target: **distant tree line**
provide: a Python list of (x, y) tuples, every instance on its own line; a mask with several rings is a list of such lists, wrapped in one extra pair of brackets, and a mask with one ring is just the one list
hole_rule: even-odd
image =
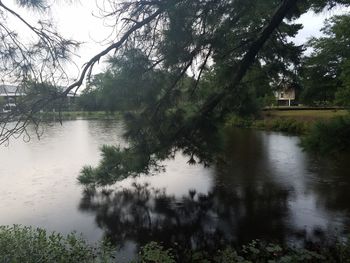
[(301, 82), (302, 86), (301, 101), (306, 104), (311, 105), (330, 105), (350, 106), (350, 14), (335, 16), (327, 20), (322, 30), (323, 36), (319, 38), (312, 38), (306, 46), (312, 50), (311, 54), (303, 59), (301, 70)]
[[(238, 95), (241, 103), (235, 105), (235, 110), (240, 114), (250, 114), (255, 113), (263, 107), (273, 105), (276, 100), (274, 92), (285, 87), (291, 86), (297, 90), (299, 103), (312, 106), (324, 106), (329, 105), (350, 106), (350, 29), (350, 15), (339, 15), (327, 20), (322, 30), (323, 36), (310, 39), (304, 47), (290, 44), (289, 48), (282, 45), (278, 47), (285, 52), (283, 61), (266, 64), (267, 58), (262, 58), (255, 63), (242, 82), (243, 87)], [(80, 96), (78, 105), (81, 109), (89, 111), (120, 111), (140, 109), (147, 104), (155, 103), (157, 97), (161, 96), (162, 90), (171, 85), (171, 81), (175, 76), (165, 70), (152, 68), (152, 63), (140, 49), (134, 49), (125, 53), (123, 57), (111, 57), (108, 61), (108, 68), (105, 72), (93, 76), (87, 87)], [(197, 83), (199, 91), (196, 95), (197, 99), (208, 97), (213, 91), (218, 90), (230, 73), (225, 69), (225, 65), (218, 64), (213, 67), (208, 67), (204, 73), (201, 81)], [(185, 92), (192, 85), (196, 84), (196, 79), (186, 74), (186, 78), (179, 86), (181, 91), (179, 93)], [(297, 28), (289, 28), (289, 36), (294, 36)], [(310, 55), (302, 55), (306, 48), (310, 49)]]

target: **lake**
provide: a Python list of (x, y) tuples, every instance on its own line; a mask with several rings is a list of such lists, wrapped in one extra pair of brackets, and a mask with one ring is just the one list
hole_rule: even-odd
[(84, 189), (76, 180), (83, 165), (97, 165), (100, 158), (99, 148), (104, 144), (126, 145), (122, 138), (123, 126), (121, 121), (89, 120), (74, 120), (45, 127), (45, 131), (40, 140), (33, 136), (28, 143), (20, 139), (11, 141), (8, 147), (0, 146), (0, 225), (20, 224), (40, 227), (65, 234), (76, 231), (93, 243), (106, 236), (121, 248), (117, 258), (128, 260), (133, 257), (140, 246), (150, 241), (158, 241), (170, 246), (176, 245), (180, 248), (210, 248), (223, 244), (242, 244), (257, 238), (300, 245), (309, 241), (318, 242), (331, 241), (338, 237), (347, 237), (350, 229), (350, 185), (349, 158), (338, 160), (328, 160), (307, 154), (298, 146), (299, 138), (278, 133), (250, 130), (232, 130), (220, 162), (216, 166), (188, 165), (188, 158), (178, 153), (175, 159), (164, 162), (167, 170), (157, 175), (126, 179), (113, 186), (100, 189)]

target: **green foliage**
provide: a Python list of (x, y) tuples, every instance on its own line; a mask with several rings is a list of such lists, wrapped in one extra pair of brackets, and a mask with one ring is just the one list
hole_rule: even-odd
[[(142, 1), (130, 1), (119, 6), (122, 14), (131, 18), (126, 23), (126, 28), (145, 15), (159, 11), (161, 15), (133, 36), (133, 40), (116, 52), (116, 58), (112, 59), (108, 71), (93, 79), (91, 91), (103, 97), (104, 109), (112, 110), (133, 110), (126, 119), (126, 137), (130, 145), (125, 149), (115, 148), (111, 151), (105, 151), (100, 165), (96, 168), (85, 167), (79, 179), (86, 184), (104, 185), (138, 173), (148, 173), (162, 160), (173, 157), (176, 151), (181, 151), (189, 157), (189, 164), (198, 162), (208, 165), (214, 163), (213, 150), (220, 149), (220, 129), (229, 115), (252, 116), (262, 107), (270, 103), (275, 89), (284, 84), (298, 84), (297, 70), (300, 64), (303, 47), (295, 45), (291, 40), (303, 27), (295, 21), (303, 13), (311, 9), (319, 11), (328, 5), (330, 1), (299, 1), (295, 7), (286, 9), (285, 18), (271, 28), (279, 27), (264, 39), (258, 38), (275, 15), (276, 8), (281, 7), (281, 1), (270, 0), (204, 1), (181, 0), (177, 1), (151, 1), (145, 5)], [(288, 120), (280, 120), (275, 123), (265, 123), (264, 127), (281, 131), (300, 133), (304, 131), (304, 125)], [(331, 2), (347, 4), (340, 0)]]
[(342, 82), (342, 84), (339, 88), (336, 93), (336, 102), (339, 106), (340, 105), (348, 107), (350, 106), (350, 58), (349, 58), (343, 62), (342, 71), (340, 78)]
[(225, 126), (228, 127), (246, 128), (250, 128), (253, 126), (254, 120), (255, 119), (246, 117), (248, 118), (241, 117), (237, 115), (230, 115), (227, 119), (225, 123)]
[(313, 49), (312, 55), (305, 59), (302, 72), (303, 91), (301, 95), (301, 99), (303, 103), (311, 105), (321, 105), (334, 104), (334, 100), (338, 105), (349, 105), (349, 85), (348, 78), (350, 53), (348, 45), (350, 41), (350, 33), (348, 29), (350, 25), (350, 15), (335, 16), (326, 21), (325, 25), (322, 31), (325, 36), (311, 39), (307, 45)]
[(97, 262), (111, 262), (113, 248), (110, 245), (102, 243), (97, 249), (88, 245), (88, 243), (80, 237), (75, 234), (70, 234), (65, 236), (55, 233), (48, 233), (44, 230), (39, 228), (35, 229), (30, 227), (23, 227), (15, 225), (11, 227), (5, 226), (0, 226), (0, 262), (5, 263), (10, 262), (33, 263), (48, 263), (61, 262), (59, 263), (84, 262), (90, 263)]
[(85, 89), (82, 92), (79, 97), (77, 102), (80, 109), (87, 111), (96, 111), (103, 110), (102, 103), (100, 96), (100, 92), (98, 89), (94, 89), (90, 86)]
[(249, 128), (254, 128), (271, 131), (283, 132), (291, 134), (304, 134), (309, 130), (311, 125), (304, 121), (299, 121), (294, 119), (288, 118), (278, 118), (261, 120), (252, 118), (243, 118), (236, 115), (231, 115), (225, 123), (226, 127)]
[(116, 111), (137, 110), (141, 108), (146, 104), (155, 103), (157, 97), (162, 87), (165, 87), (168, 83), (169, 74), (159, 70), (155, 70), (151, 68), (152, 66), (151, 62), (147, 56), (137, 49), (130, 49), (122, 57), (113, 57), (109, 58), (107, 71), (94, 76), (87, 87), (82, 93), (78, 101), (79, 106), (84, 110), (93, 111), (101, 110), (113, 112)]
[(263, 128), (267, 130), (284, 132), (292, 134), (302, 134), (306, 133), (309, 129), (309, 125), (310, 126), (307, 122), (303, 121), (298, 121), (294, 119), (286, 119), (278, 118), (276, 119), (270, 120), (256, 123), (256, 127), (261, 128)]
[[(307, 263), (322, 262), (326, 263), (335, 262), (349, 262), (350, 251), (350, 247), (348, 243), (338, 243), (332, 247), (319, 247), (315, 249), (307, 249), (281, 246), (277, 244), (267, 243), (260, 240), (253, 240), (252, 242), (237, 249), (231, 247), (227, 247), (221, 250), (214, 251), (212, 252), (203, 250), (197, 251), (188, 251), (184, 257), (175, 262), (207, 263), (291, 263)], [(146, 259), (152, 259), (149, 261), (142, 261), (145, 257), (141, 256), (141, 262), (174, 262), (174, 257), (169, 250), (165, 249), (153, 242), (152, 241), (151, 246), (147, 246), (142, 250), (141, 255), (147, 255)], [(143, 252), (146, 247), (146, 253)]]
[[(330, 247), (324, 246), (316, 246), (311, 249), (297, 248), (268, 243), (258, 240), (254, 240), (248, 244), (236, 249), (230, 246), (214, 251), (200, 250), (192, 251), (188, 250), (183, 254), (178, 253), (175, 246), (173, 249), (166, 248), (162, 245), (155, 242), (150, 242), (141, 248), (136, 259), (131, 262), (148, 263), (171, 263), (180, 262), (184, 263), (189, 262), (193, 263), (197, 262), (220, 263), (288, 263), (303, 262), (307, 263), (320, 262), (349, 262), (350, 256), (350, 246), (348, 242), (339, 242)], [(85, 240), (73, 233), (65, 236), (55, 233), (48, 233), (44, 230), (39, 228), (25, 227), (15, 225), (11, 227), (5, 226), (0, 226), (0, 263), (12, 262), (31, 263), (71, 263), (75, 262), (98, 263), (107, 263), (116, 262), (113, 255), (117, 249), (107, 242), (100, 243), (98, 247), (94, 247), (88, 244)]]
[(350, 116), (344, 117), (338, 117), (331, 120), (327, 122), (317, 122), (312, 128), (306, 137), (303, 138), (301, 145), (307, 150), (324, 155), (331, 155), (337, 154), (341, 152), (349, 152), (350, 148)]
[[(58, 84), (62, 79), (67, 77), (62, 65), (70, 59), (73, 52), (80, 44), (73, 40), (64, 38), (55, 28), (51, 21), (47, 16), (52, 3), (46, 0), (14, 0), (8, 7), (4, 1), (0, 1), (0, 36), (1, 40), (0, 47), (0, 75), (3, 83), (10, 82), (17, 84), (29, 80), (33, 80), (44, 83), (50, 81)], [(26, 15), (21, 12), (21, 8), (40, 11), (41, 15), (39, 20), (27, 19)], [(13, 19), (18, 20), (15, 24)], [(33, 106), (37, 105), (34, 102)], [(27, 110), (26, 113), (31, 112)]]
[(110, 146), (104, 145), (101, 149), (102, 160), (98, 167), (94, 168), (90, 166), (87, 166), (83, 168), (79, 177), (78, 176), (78, 180), (81, 184), (89, 186), (104, 186), (125, 178), (131, 176), (149, 172), (147, 164), (149, 163), (148, 157), (149, 156), (134, 152), (130, 149), (121, 149), (120, 147)]
[(63, 120), (74, 120), (79, 118), (93, 120), (91, 119), (106, 120), (120, 120), (121, 118), (121, 114), (119, 113), (113, 113), (98, 111), (90, 111), (86, 112), (82, 111), (71, 111), (55, 112), (49, 111), (51, 112), (43, 112), (38, 114), (38, 118), (42, 120), (49, 121), (56, 121), (60, 119)]
[(151, 242), (143, 247), (141, 250), (140, 254), (140, 258), (139, 262), (142, 263), (174, 263), (176, 262), (174, 257), (172, 254), (171, 250), (167, 249), (164, 249), (164, 247), (155, 242)]

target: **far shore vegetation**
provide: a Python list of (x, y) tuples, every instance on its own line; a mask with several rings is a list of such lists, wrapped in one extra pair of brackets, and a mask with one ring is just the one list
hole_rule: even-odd
[(79, 119), (77, 118), (86, 119), (106, 119), (108, 120), (119, 119), (123, 116), (121, 112), (117, 112), (95, 111), (68, 111), (56, 112), (50, 111), (52, 112), (43, 112), (38, 114), (40, 118), (42, 118), (48, 120), (58, 120), (63, 119), (61, 120)]
[[(327, 109), (322, 108), (320, 109), (313, 108), (309, 109), (306, 108), (301, 110), (297, 108), (291, 109), (284, 107), (276, 107), (272, 109), (268, 109), (261, 111), (258, 115), (246, 116), (242, 117), (238, 115), (233, 114), (227, 119), (229, 120), (235, 116), (239, 117), (242, 119), (259, 120), (270, 121), (276, 119), (288, 119), (303, 122), (307, 122), (326, 121), (336, 117), (346, 117), (350, 112), (346, 109), (339, 109), (335, 108)], [(55, 111), (48, 111), (39, 113), (40, 116), (49, 118), (53, 117), (58, 118), (60, 117), (65, 118), (82, 118), (86, 119), (93, 118), (102, 118), (100, 119), (109, 118), (122, 118), (124, 113), (123, 111), (103, 111), (74, 110), (70, 111), (63, 111), (59, 112)]]
[(227, 118), (225, 126), (244, 128), (254, 128), (263, 130), (283, 132), (296, 135), (304, 135), (310, 132), (312, 127), (317, 123), (329, 123), (332, 119), (339, 118), (348, 118), (348, 111), (342, 109), (338, 110), (334, 109), (325, 110), (327, 109), (297, 110), (298, 109), (291, 110), (285, 109), (281, 110), (277, 108), (276, 109), (263, 111), (259, 116), (241, 117), (236, 115), (232, 115)]
[(302, 136), (301, 145), (304, 149), (324, 156), (336, 156), (342, 153), (348, 153), (350, 149), (350, 141), (349, 137), (350, 131), (350, 116), (348, 110), (338, 109), (322, 109), (318, 110), (314, 109), (310, 110), (279, 110), (278, 109), (265, 111), (258, 117), (249, 117), (243, 118), (236, 115), (232, 115), (227, 119), (225, 127), (251, 128), (270, 131), (283, 132), (289, 134)]

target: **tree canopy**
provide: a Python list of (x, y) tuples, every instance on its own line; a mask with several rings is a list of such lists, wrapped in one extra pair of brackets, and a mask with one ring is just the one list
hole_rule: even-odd
[[(20, 10), (12, 9), (0, 0), (0, 36), (1, 40), (0, 49), (0, 72), (2, 81), (9, 81), (17, 83), (31, 79), (39, 82), (48, 81), (55, 83), (63, 79), (67, 79), (62, 63), (68, 60), (76, 47), (78, 46), (78, 42), (61, 36), (50, 20), (44, 19), (38, 20), (36, 24), (30, 24), (26, 18), (19, 13)], [(16, 6), (30, 9), (39, 13), (44, 13), (50, 8), (46, 0), (15, 0)]]
[[(65, 91), (49, 98), (54, 100), (81, 86), (86, 78), (91, 80), (91, 89), (96, 89), (104, 81), (103, 88), (111, 92), (109, 98), (116, 96), (114, 90), (116, 83), (123, 83), (118, 90), (118, 96), (134, 94), (131, 103), (138, 110), (126, 115), (126, 136), (129, 140), (129, 147), (123, 150), (117, 147), (103, 148), (104, 158), (101, 166), (95, 168), (85, 168), (81, 180), (89, 183), (100, 182), (113, 182), (122, 177), (149, 171), (153, 168), (158, 169), (158, 160), (174, 156), (174, 152), (181, 150), (188, 155), (191, 163), (198, 162), (209, 164), (213, 160), (206, 149), (220, 146), (215, 144), (220, 125), (228, 114), (234, 112), (247, 113), (244, 107), (252, 97), (262, 98), (270, 92), (261, 90), (258, 86), (278, 85), (282, 83), (295, 81), (296, 69), (300, 63), (303, 47), (295, 45), (291, 40), (303, 26), (295, 22), (300, 15), (311, 10), (319, 13), (326, 8), (331, 8), (339, 4), (350, 5), (350, 0), (268, 0), (264, 1), (252, 0), (202, 0), (198, 1), (186, 0), (160, 0), (152, 1), (136, 0), (118, 1), (108, 0), (108, 4), (101, 8), (102, 17), (114, 18), (117, 36), (108, 47), (90, 59), (83, 67), (80, 77), (68, 86)], [(50, 41), (41, 43), (40, 50), (53, 51), (57, 56), (48, 57), (53, 69), (57, 68), (57, 59), (65, 58), (68, 52), (66, 48), (75, 42), (66, 42), (43, 24), (45, 36), (41, 31), (34, 30), (41, 41), (46, 38), (61, 46), (57, 51)], [(99, 61), (114, 51), (111, 69), (102, 75), (90, 78), (93, 68)], [(33, 116), (41, 108), (40, 104), (28, 113), (18, 112), (19, 116)], [(15, 132), (24, 132), (16, 128), (6, 130), (5, 139)], [(18, 1), (28, 6), (38, 1)], [(263, 82), (267, 75), (270, 83)], [(0, 7), (6, 9), (0, 0)], [(106, 171), (109, 166), (113, 171)], [(138, 59), (130, 60), (133, 56)]]
[[(303, 47), (297, 46), (290, 40), (301, 29), (301, 25), (292, 22), (302, 14), (311, 9), (318, 11), (336, 2), (320, 1), (263, 1), (181, 1), (171, 2), (163, 1), (144, 4), (131, 0), (125, 7), (132, 17), (126, 20), (129, 29), (147, 23), (133, 38), (133, 45), (127, 45), (118, 50), (117, 56), (121, 55), (131, 48), (136, 48), (145, 52), (153, 63), (152, 69), (162, 70), (171, 73), (172, 81), (159, 92), (158, 101), (148, 104), (137, 113), (127, 114), (126, 119), (127, 129), (126, 136), (129, 140), (130, 146), (126, 149), (115, 147), (103, 147), (103, 160), (97, 168), (85, 167), (80, 178), (81, 182), (88, 184), (106, 184), (128, 176), (159, 170), (158, 161), (173, 156), (179, 149), (189, 156), (189, 163), (201, 162), (208, 165), (214, 160), (208, 150), (221, 146), (217, 140), (220, 125), (228, 113), (245, 111), (242, 105), (248, 105), (254, 91), (265, 94), (258, 87), (252, 90), (253, 86), (265, 86), (261, 80), (267, 80), (276, 85), (285, 82), (296, 81), (296, 69), (300, 64)], [(140, 13), (132, 13), (131, 10), (150, 14), (139, 23)], [(185, 79), (191, 79), (183, 86)], [(147, 21), (153, 16), (152, 22)]]
[(304, 90), (302, 95), (304, 103), (311, 104), (315, 104), (319, 103), (324, 104), (337, 102), (338, 104), (348, 106), (349, 104), (349, 74), (347, 74), (349, 70), (350, 52), (350, 33), (349, 29), (350, 23), (350, 15), (335, 16), (327, 20), (322, 30), (323, 36), (319, 38), (312, 38), (307, 45), (313, 50), (310, 56), (306, 56), (303, 67), (303, 82)]
[[(63, 37), (56, 29), (52, 22), (46, 19), (42, 19), (33, 24), (29, 23), (27, 18), (20, 14), (20, 7), (30, 9), (34, 12), (42, 14), (46, 13), (50, 7), (47, 1), (43, 0), (16, 0), (14, 9), (3, 2), (5, 1), (0, 1), (0, 78), (2, 83), (6, 84), (10, 82), (19, 85), (18, 93), (32, 93), (32, 83), (38, 83), (37, 90), (41, 90), (42, 85), (55, 86), (59, 83), (67, 83), (69, 78), (64, 69), (64, 63), (68, 61), (79, 44), (77, 41)], [(26, 132), (26, 128), (29, 123), (39, 124), (35, 118), (35, 114), (52, 103), (56, 101), (62, 100), (61, 91), (41, 94), (40, 96), (31, 96), (30, 100), (22, 100), (23, 104), (18, 101), (18, 109), (10, 114), (0, 116), (0, 125), (1, 133), (0, 142), (5, 142), (12, 136), (19, 136)]]
[(155, 103), (162, 87), (164, 88), (169, 82), (170, 74), (164, 71), (151, 69), (152, 64), (148, 57), (141, 50), (135, 49), (130, 49), (123, 56), (117, 57), (110, 57), (108, 60), (108, 66), (105, 72), (92, 76), (88, 84), (87, 89), (84, 90), (79, 98), (79, 106), (86, 110), (103, 110), (112, 112), (117, 111), (136, 110), (141, 108), (146, 104), (150, 104)]

